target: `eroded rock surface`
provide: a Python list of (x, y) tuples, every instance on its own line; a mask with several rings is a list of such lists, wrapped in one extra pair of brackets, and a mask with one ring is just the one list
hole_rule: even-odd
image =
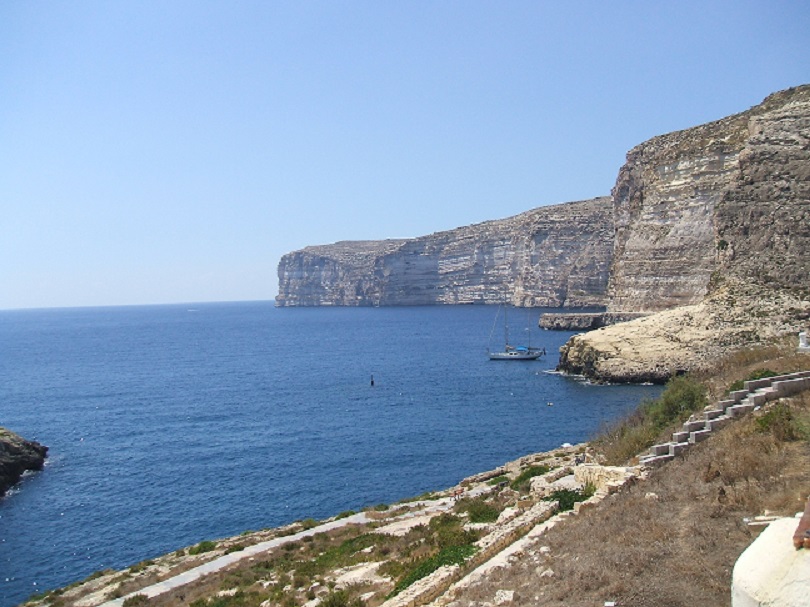
[(543, 207), (509, 218), (472, 225), (413, 239), (338, 243), (311, 247), (284, 255), (279, 264), (279, 294), (276, 299), (277, 306), (307, 306), (340, 305), (344, 306), (497, 303), (507, 302), (523, 306), (604, 306), (613, 242), (612, 208), (608, 196), (590, 200)]
[(613, 191), (616, 223), (616, 243), (608, 290), (609, 313), (659, 313), (649, 317), (574, 337), (561, 351), (560, 369), (603, 381), (664, 381), (674, 373), (696, 369), (723, 353), (806, 328), (810, 301), (810, 85), (773, 94), (749, 111), (709, 124), (652, 139), (631, 150)]
[(4, 495), (9, 488), (19, 481), (23, 473), (30, 470), (40, 470), (43, 466), (48, 448), (34, 441), (28, 441), (8, 430), (0, 427), (0, 496)]
[(560, 370), (602, 382), (635, 383), (649, 382), (663, 383), (676, 374), (708, 368), (726, 353), (748, 346), (765, 342), (794, 331), (810, 318), (810, 302), (791, 291), (773, 289), (741, 281), (727, 281), (702, 302), (665, 311), (631, 321), (603, 328), (572, 337), (561, 349)]
[(714, 273), (732, 274), (781, 288), (807, 287), (810, 265), (810, 85), (770, 95), (762, 104), (742, 113), (698, 127), (653, 138), (630, 151), (613, 190), (616, 227), (616, 241), (608, 291), (610, 312), (652, 312), (698, 303), (709, 293)]

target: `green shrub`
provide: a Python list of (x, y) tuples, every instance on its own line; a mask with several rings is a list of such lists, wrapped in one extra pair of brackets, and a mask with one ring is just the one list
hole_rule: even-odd
[(350, 600), (346, 590), (338, 590), (331, 592), (322, 599), (319, 604), (320, 607), (363, 607), (364, 603), (358, 598)]
[(437, 554), (421, 561), (402, 578), (397, 583), (394, 589), (388, 598), (395, 596), (415, 582), (431, 574), (441, 567), (447, 565), (462, 564), (476, 552), (477, 547), (469, 545), (460, 545), (450, 546), (443, 549)]
[(456, 512), (467, 513), (468, 519), (471, 523), (482, 523), (493, 522), (497, 520), (500, 514), (500, 510), (493, 505), (489, 503), (483, 498), (479, 497), (474, 499), (468, 498), (462, 500), (457, 503), (455, 507)]
[(195, 555), (215, 550), (217, 546), (216, 542), (205, 540), (194, 546), (188, 549), (188, 555)]
[(487, 481), (487, 484), (494, 486), (499, 484), (503, 482), (508, 482), (508, 477), (505, 475), (500, 475)]
[(664, 391), (658, 399), (650, 403), (646, 412), (657, 430), (662, 430), (671, 423), (683, 421), (692, 413), (703, 409), (708, 403), (706, 389), (703, 385), (687, 376), (673, 377), (668, 383)]
[(671, 379), (658, 399), (643, 401), (637, 409), (618, 422), (602, 429), (592, 442), (593, 447), (605, 456), (605, 463), (609, 465), (621, 465), (654, 444), (663, 431), (674, 425), (683, 421), (692, 413), (699, 411), (708, 404), (705, 386), (688, 376), (680, 376)]
[(549, 472), (550, 468), (544, 465), (539, 465), (537, 466), (532, 466), (522, 471), (518, 477), (511, 482), (510, 487), (514, 490), (523, 492), (522, 491), (528, 490), (530, 478), (543, 475)]
[(130, 567), (129, 570), (130, 573), (137, 573), (143, 571), (149, 567), (155, 564), (155, 560), (145, 560)]
[(461, 519), (449, 513), (444, 513), (440, 515), (432, 518), (427, 526), (433, 534), (432, 539), (432, 543), (440, 549), (471, 544), (477, 540), (479, 536), (476, 532), (464, 529)]
[(772, 377), (778, 376), (779, 374), (769, 369), (760, 369), (755, 371), (750, 374), (745, 379), (741, 379), (734, 382), (729, 386), (727, 393), (742, 390), (746, 381), (752, 381)]
[(148, 597), (142, 594), (137, 594), (124, 600), (123, 607), (143, 607), (149, 604), (149, 600)]
[(543, 499), (547, 501), (558, 501), (559, 505), (559, 511), (563, 512), (573, 510), (575, 503), (584, 501), (591, 497), (595, 492), (595, 488), (592, 484), (588, 484), (582, 489), (559, 489)]
[(760, 432), (771, 433), (777, 440), (782, 441), (810, 440), (810, 420), (807, 416), (796, 413), (787, 405), (782, 403), (777, 403), (755, 420), (756, 429)]

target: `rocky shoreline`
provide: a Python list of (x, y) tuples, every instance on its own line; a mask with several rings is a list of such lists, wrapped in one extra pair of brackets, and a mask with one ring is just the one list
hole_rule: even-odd
[(14, 485), (19, 481), (25, 472), (41, 470), (44, 465), (47, 454), (48, 448), (35, 441), (29, 441), (6, 429), (0, 427), (0, 498)]
[(728, 280), (701, 303), (669, 310), (627, 322), (598, 329), (572, 337), (561, 349), (560, 362), (556, 370), (574, 375), (582, 375), (595, 382), (608, 383), (664, 383), (675, 375), (706, 370), (719, 359), (731, 352), (764, 344), (785, 337), (792, 340), (803, 329), (810, 318), (810, 301), (789, 291), (769, 289), (752, 283)]

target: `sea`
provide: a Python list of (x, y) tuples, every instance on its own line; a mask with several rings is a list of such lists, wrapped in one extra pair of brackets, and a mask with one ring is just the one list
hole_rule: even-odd
[(199, 542), (396, 501), (454, 485), (467, 476), (491, 469), (524, 455), (590, 439), (599, 428), (661, 392), (657, 386), (602, 386), (554, 373), (560, 347), (573, 333), (540, 331), (536, 323), (543, 309), (522, 310), (509, 316), (512, 337), (546, 349), (547, 355), (535, 362), (489, 361), (486, 348), (503, 347), (503, 329), (495, 324), (495, 306), (340, 308), (275, 308), (270, 301), (151, 306), (0, 311), (0, 425), (50, 447), (45, 470), (27, 475), (0, 503), (0, 607), (13, 607), (33, 595), (75, 582), (105, 568), (119, 569)]

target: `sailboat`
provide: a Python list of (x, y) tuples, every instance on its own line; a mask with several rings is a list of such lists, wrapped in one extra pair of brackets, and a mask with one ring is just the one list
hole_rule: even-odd
[[(545, 349), (532, 347), (529, 345), (511, 345), (509, 337), (509, 326), (507, 316), (507, 306), (503, 306), (504, 312), (504, 347), (503, 351), (489, 351), (489, 356), (490, 360), (535, 360), (545, 354)], [(497, 322), (498, 314), (493, 325), (493, 333)]]

